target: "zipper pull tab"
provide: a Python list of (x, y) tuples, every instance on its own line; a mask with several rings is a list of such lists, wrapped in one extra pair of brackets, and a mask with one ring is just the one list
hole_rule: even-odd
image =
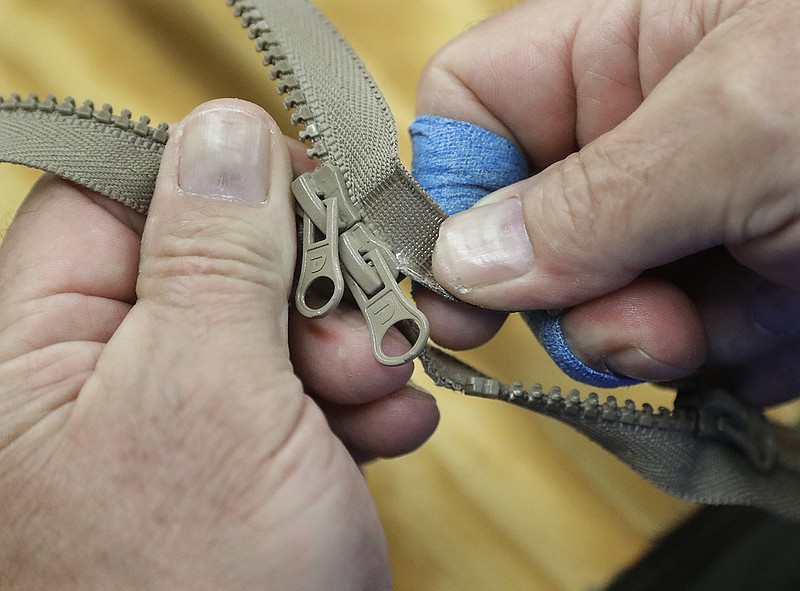
[[(426, 346), (430, 330), (427, 318), (414, 307), (398, 285), (397, 260), (389, 247), (378, 240), (364, 224), (355, 225), (341, 236), (340, 254), (344, 268), (344, 280), (367, 321), (375, 357), (382, 364), (392, 366), (404, 364), (418, 357)], [(387, 355), (383, 349), (383, 341), (391, 326), (398, 326), (407, 337), (410, 333), (416, 337), (410, 348), (403, 354), (396, 356)]]
[[(338, 233), (335, 216), (337, 208), (336, 200), (326, 199), (324, 203), (327, 210), (326, 228), (322, 239), (317, 240), (318, 228), (307, 214), (303, 213), (303, 234), (300, 273), (295, 295), (295, 303), (300, 313), (309, 318), (323, 317), (338, 306), (344, 293), (344, 283), (338, 255)], [(316, 299), (323, 298), (323, 304), (316, 306), (310, 305)]]
[(303, 230), (300, 273), (295, 295), (296, 306), (303, 315), (310, 318), (318, 318), (326, 315), (338, 306), (344, 293), (344, 282), (340, 264), (338, 240), (340, 231), (361, 219), (354, 209), (347, 207), (347, 201), (342, 198), (347, 193), (344, 180), (338, 170), (328, 165), (323, 165), (314, 171), (303, 174), (290, 185), (303, 219)]
[[(303, 220), (302, 257), (300, 274), (295, 296), (296, 306), (303, 315), (310, 318), (322, 317), (337, 307), (347, 285), (367, 322), (376, 359), (384, 365), (401, 365), (419, 356), (426, 345), (429, 335), (429, 325), (426, 317), (416, 309), (400, 288), (397, 281), (399, 275), (397, 259), (389, 246), (377, 238), (364, 222), (349, 195), (345, 181), (339, 169), (329, 164), (322, 164), (317, 170), (302, 175), (292, 183), (291, 187)], [(413, 343), (408, 351), (398, 356), (390, 356), (383, 351), (383, 341), (391, 326), (398, 326)], [(312, 307), (321, 297), (325, 301)]]

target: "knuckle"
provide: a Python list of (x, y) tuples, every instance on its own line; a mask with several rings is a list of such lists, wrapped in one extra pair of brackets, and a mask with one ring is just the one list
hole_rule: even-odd
[(629, 226), (632, 213), (632, 196), (644, 198), (651, 185), (651, 163), (658, 161), (659, 156), (648, 154), (658, 149), (641, 141), (634, 142), (621, 140), (618, 133), (615, 141), (596, 141), (577, 153), (564, 171), (564, 191), (566, 208), (574, 232), (589, 235), (598, 235), (610, 231), (625, 233)]
[[(796, 27), (785, 27), (785, 10), (773, 10), (774, 3), (758, 2), (751, 6), (748, 31), (740, 34), (738, 43), (732, 43), (724, 37), (704, 46), (705, 57), (712, 60), (715, 66), (701, 86), (699, 99), (704, 103), (703, 111), (717, 124), (720, 160), (717, 168), (729, 170), (728, 181), (725, 187), (730, 205), (722, 237), (726, 244), (741, 244), (763, 236), (788, 223), (797, 215), (796, 195), (800, 182), (795, 164), (800, 156), (800, 114), (796, 107), (800, 94), (800, 73), (794, 65), (800, 57), (796, 42), (786, 38), (786, 30), (793, 29), (793, 38), (797, 33)], [(795, 22), (799, 12), (794, 6)]]
[(207, 297), (223, 296), (242, 291), (243, 284), (271, 290), (286, 290), (290, 265), (286, 258), (286, 249), (279, 246), (275, 237), (264, 236), (263, 240), (253, 240), (253, 236), (263, 232), (243, 220), (205, 218), (201, 220), (184, 220), (173, 225), (170, 232), (156, 238), (141, 258), (138, 290), (140, 296), (168, 293), (181, 294), (176, 301), (195, 300), (198, 296)]
[(740, 128), (740, 137), (747, 138), (754, 156), (764, 148), (797, 144), (795, 139), (800, 120), (796, 106), (800, 93), (800, 73), (795, 66), (800, 55), (796, 41), (797, 26), (786, 23), (796, 22), (800, 12), (796, 3), (783, 3), (794, 7), (767, 1), (753, 2), (737, 27), (732, 27), (729, 31), (698, 47), (698, 51), (716, 66), (708, 74), (703, 98), (708, 101), (714, 115)]
[[(606, 141), (601, 138), (564, 160), (559, 166), (555, 182), (558, 186), (555, 191), (545, 190), (545, 194), (558, 196), (542, 204), (550, 211), (542, 211), (542, 218), (556, 221), (540, 229), (561, 266), (572, 274), (583, 274), (587, 280), (610, 282), (621, 281), (637, 271), (636, 252), (631, 252), (629, 245), (645, 238), (639, 235), (645, 226), (636, 216), (647, 215), (648, 208), (641, 206), (653, 193), (651, 177), (657, 172), (651, 169), (660, 160), (663, 149), (659, 146), (646, 144), (644, 140), (626, 141), (619, 139), (620, 134), (615, 134), (616, 139)], [(619, 241), (619, 236), (625, 236), (627, 241)]]

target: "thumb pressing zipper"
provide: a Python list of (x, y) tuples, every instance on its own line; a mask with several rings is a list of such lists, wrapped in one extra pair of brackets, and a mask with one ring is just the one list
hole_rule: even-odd
[[(429, 325), (426, 317), (413, 306), (398, 284), (399, 275), (397, 258), (389, 245), (379, 239), (364, 221), (350, 197), (344, 177), (337, 167), (326, 162), (314, 171), (303, 174), (294, 181), (291, 186), (303, 223), (300, 273), (295, 295), (296, 308), (306, 317), (317, 318), (325, 316), (339, 305), (347, 287), (366, 320), (370, 334), (374, 356), (384, 365), (401, 365), (419, 356), (425, 347), (429, 334)], [(383, 348), (386, 335), (393, 326), (397, 326), (414, 341), (407, 351), (399, 355), (388, 355)]]

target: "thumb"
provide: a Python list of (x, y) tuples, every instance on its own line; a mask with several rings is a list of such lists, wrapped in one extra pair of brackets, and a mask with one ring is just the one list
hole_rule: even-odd
[(556, 308), (578, 304), (622, 288), (642, 272), (716, 246), (726, 246), (736, 258), (766, 278), (790, 286), (800, 285), (799, 242), (800, 178), (791, 164), (800, 156), (800, 143), (796, 138), (800, 118), (775, 97), (763, 97), (763, 88), (785, 89), (787, 84), (770, 79), (776, 74), (747, 58), (753, 47), (743, 43), (743, 48), (688, 58), (664, 79), (628, 119), (576, 152), (532, 178), (490, 194), (470, 210), (452, 216), (442, 226), (432, 265), (440, 284), (466, 302), (485, 307), (510, 310)]
[(262, 109), (247, 102), (232, 100), (216, 100), (198, 107), (179, 124), (167, 146), (142, 239), (140, 269), (137, 287), (138, 308), (147, 308), (149, 312), (184, 331), (195, 325), (211, 339), (228, 340), (228, 348), (238, 342), (267, 345), (282, 356), (286, 350), (287, 299), (292, 280), (296, 243), (290, 194), (291, 167), (286, 145), (276, 124)]

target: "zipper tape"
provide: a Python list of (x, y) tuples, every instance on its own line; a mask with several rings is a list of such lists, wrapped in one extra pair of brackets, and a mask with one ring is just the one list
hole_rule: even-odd
[(168, 137), (167, 125), (163, 123), (156, 128), (151, 127), (149, 118), (143, 115), (135, 122), (131, 117), (131, 111), (123, 110), (116, 116), (108, 104), (97, 110), (89, 99), (79, 106), (71, 96), (59, 102), (52, 94), (41, 101), (35, 93), (23, 100), (17, 93), (6, 98), (0, 97), (0, 160), (44, 170), (79, 184), (122, 203), (139, 212), (146, 212), (153, 192), (163, 150)]
[[(382, 334), (392, 325), (401, 329), (413, 345), (406, 355), (382, 361), (399, 364), (416, 355), (437, 384), (471, 395), (500, 400), (548, 415), (584, 433), (660, 487), (674, 495), (699, 502), (756, 505), (800, 521), (800, 433), (768, 422), (761, 413), (747, 408), (723, 390), (699, 379), (679, 384), (675, 410), (636, 407), (630, 400), (620, 404), (613, 395), (602, 401), (595, 393), (582, 398), (580, 393), (504, 384), (427, 345), (427, 323), (398, 289), (395, 273), (402, 273), (442, 294), (432, 277), (429, 260), (444, 214), (398, 161), (395, 123), (381, 94), (350, 47), (313, 5), (305, 0), (226, 0), (247, 30), (292, 114), (293, 123), (304, 126), (299, 136), (310, 144), (309, 153), (320, 160), (320, 169), (302, 176), (293, 187), (304, 225), (302, 246), (309, 268), (303, 300), (309, 309), (325, 311), (326, 299), (336, 298), (342, 283), (349, 286), (373, 330), (373, 348), (380, 359)], [(12, 95), (0, 101), (0, 160), (37, 167), (87, 187), (142, 212), (146, 212), (168, 133), (165, 123), (153, 128), (145, 115), (134, 121), (127, 110), (116, 115), (107, 104), (97, 110), (89, 100), (78, 106), (74, 100)], [(314, 299), (315, 283), (323, 282), (321, 305)]]

